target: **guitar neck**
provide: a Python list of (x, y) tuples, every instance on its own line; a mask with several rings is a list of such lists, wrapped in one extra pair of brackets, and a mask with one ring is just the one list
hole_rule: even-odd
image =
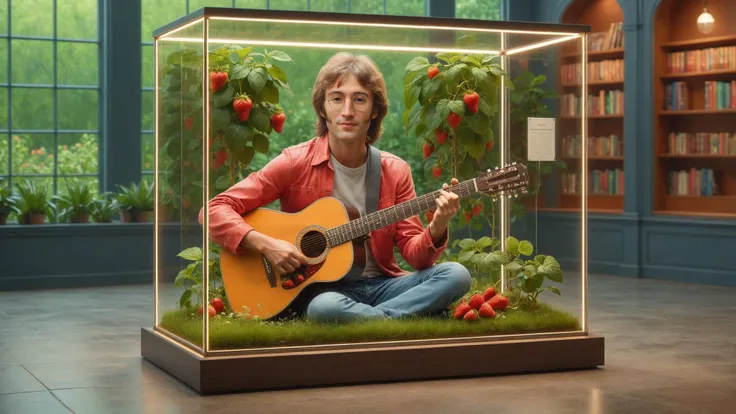
[[(366, 215), (358, 219), (352, 220), (347, 223), (328, 230), (327, 234), (330, 245), (335, 246), (364, 236), (374, 231), (400, 221), (420, 214), (425, 211), (430, 210), (436, 207), (435, 199), (440, 196), (440, 191), (438, 190), (401, 203)], [(449, 191), (457, 194), (462, 198), (467, 197), (477, 192), (477, 188), (475, 179), (471, 179), (450, 187)]]

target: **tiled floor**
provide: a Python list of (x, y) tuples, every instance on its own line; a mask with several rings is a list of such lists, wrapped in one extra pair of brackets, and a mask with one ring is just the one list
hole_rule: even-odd
[(0, 413), (205, 413), (226, 412), (261, 413), (470, 413), (674, 413), (735, 413), (736, 395), (736, 289), (594, 275), (590, 280), (590, 321), (593, 331), (606, 337), (606, 364), (602, 369), (573, 372), (322, 388), (202, 397), (139, 357), (140, 326), (151, 326), (152, 287), (144, 286), (33, 292), (0, 293)]

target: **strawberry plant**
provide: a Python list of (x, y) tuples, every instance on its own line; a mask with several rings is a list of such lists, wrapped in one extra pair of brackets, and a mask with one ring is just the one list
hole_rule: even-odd
[[(179, 299), (178, 304), (180, 308), (185, 309), (190, 313), (197, 311), (202, 306), (203, 286), (203, 276), (204, 256), (201, 248), (197, 247), (189, 247), (180, 252), (177, 256), (189, 262), (187, 266), (178, 273), (174, 283), (178, 287), (186, 287)], [(214, 245), (209, 248), (209, 254), (207, 260), (207, 264), (209, 271), (209, 279), (210, 285), (209, 289), (208, 306), (213, 306), (217, 313), (228, 312), (233, 312), (226, 297), (219, 265), (219, 247)]]

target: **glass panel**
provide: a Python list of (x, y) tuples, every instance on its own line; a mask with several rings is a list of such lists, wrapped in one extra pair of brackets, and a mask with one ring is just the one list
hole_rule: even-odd
[[(157, 173), (159, 184), (157, 188), (159, 198), (158, 257), (158, 322), (168, 329), (172, 323), (192, 323), (200, 333), (185, 338), (198, 346), (202, 346), (201, 334), (204, 321), (198, 310), (205, 301), (203, 297), (202, 250), (207, 256), (207, 246), (202, 243), (202, 229), (198, 222), (198, 214), (203, 205), (203, 163), (202, 83), (203, 75), (202, 66), (203, 43), (159, 42), (159, 60), (160, 102), (160, 118), (158, 134), (158, 155), (160, 164)], [(153, 135), (142, 135), (143, 167), (152, 167), (153, 160), (146, 155), (156, 152), (151, 146)], [(196, 24), (177, 33), (182, 36), (202, 39), (203, 24)], [(207, 306), (203, 306), (203, 313), (207, 315)], [(184, 257), (176, 256), (185, 250)]]
[(142, 151), (141, 155), (142, 155), (141, 161), (142, 171), (154, 171), (154, 159), (155, 151), (154, 147), (155, 143), (155, 138), (154, 134), (142, 134), (141, 137)]
[(307, 0), (270, 0), (270, 10), (300, 10), (304, 11), (308, 10), (307, 5)]
[(8, 134), (0, 134), (0, 176), (4, 176), (8, 175), (9, 171), (9, 139), (10, 139)]
[(60, 89), (58, 92), (58, 129), (64, 129), (87, 130), (94, 130), (98, 129), (98, 90), (86, 90)]
[(58, 84), (63, 85), (98, 85), (98, 44), (82, 43), (57, 42), (57, 68)]
[(141, 0), (141, 10), (142, 42), (153, 42), (153, 31), (164, 25), (181, 17), (186, 15), (186, 0), (170, 0), (166, 1), (156, 0)]
[(12, 34), (17, 35), (53, 37), (53, 6), (54, 0), (37, 0), (33, 1), (11, 1)]
[(406, 16), (426, 16), (426, 0), (407, 0), (405, 1), (387, 1), (387, 14), (391, 15)]
[(7, 43), (7, 39), (0, 39), (0, 59), (2, 59), (3, 64), (0, 64), (0, 83), (7, 83), (8, 81), (7, 59), (9, 59), (8, 52)]
[(14, 134), (12, 142), (12, 167), (11, 174), (15, 175), (24, 174), (42, 174), (53, 175), (54, 171), (53, 134)]
[(24, 84), (53, 84), (53, 42), (42, 40), (19, 40), (13, 39), (11, 44), (12, 56), (12, 82)]
[[(296, 273), (266, 272), (261, 255), (245, 249), (234, 255), (237, 238), (223, 223), (208, 222), (209, 299), (221, 298), (226, 314), (209, 319), (211, 349), (276, 346), (478, 335), (501, 335), (579, 330), (582, 320), (580, 230), (580, 220), (569, 223), (574, 230), (560, 235), (564, 242), (553, 245), (554, 230), (547, 226), (545, 236), (530, 231), (558, 219), (519, 214), (524, 202), (497, 198), (525, 187), (535, 158), (526, 152), (525, 134), (529, 116), (540, 116), (547, 97), (535, 96), (541, 80), (524, 82), (521, 60), (536, 59), (534, 70), (554, 79), (553, 57), (534, 50), (514, 50), (513, 58), (501, 57), (501, 34), (463, 29), (434, 30), (347, 25), (340, 22), (285, 24), (211, 19), (208, 74), (201, 85), (201, 34), (187, 29), (159, 41), (160, 87), (158, 146), (162, 166), (158, 171), (161, 212), (176, 218), (176, 208), (189, 204), (200, 208), (203, 151), (210, 169), (205, 171), (206, 195), (211, 210), (231, 211), (233, 217), (246, 214), (245, 220), (264, 235), (296, 245), (306, 256), (330, 255), (330, 259)], [(305, 226), (304, 209), (325, 194), (303, 179), (304, 160), (294, 159), (280, 173), (266, 178), (270, 185), (255, 189), (249, 201), (223, 192), (278, 156), (285, 147), (311, 140), (323, 144), (324, 137), (315, 138), (314, 123), (325, 112), (331, 129), (362, 146), (367, 131), (384, 130), (375, 146), (408, 161), (416, 194), (423, 197), (457, 177), (462, 184), (455, 190), (463, 195), (460, 212), (449, 225), (453, 232), (438, 262), (460, 262), (452, 267), (460, 276), (470, 274), (468, 285), (457, 287), (462, 292), (420, 316), (441, 316), (425, 320), (419, 332), (414, 321), (392, 320), (379, 328), (351, 327), (349, 337), (340, 337), (331, 325), (318, 322), (306, 328), (301, 327), (306, 306), (320, 287), (315, 281), (329, 282), (345, 276), (354, 260), (349, 240), (372, 232), (372, 244), (383, 238), (389, 247), (379, 255), (381, 262), (412, 272), (412, 258), (398, 254), (396, 222), (422, 230), (435, 203), (431, 194), (389, 211), (391, 201), (383, 205), (377, 218), (350, 226), (343, 206), (309, 220), (331, 233), (306, 233), (314, 242), (298, 241)], [(371, 118), (371, 109), (380, 106), (380, 95), (350, 78), (345, 88), (366, 89), (370, 100), (348, 99), (341, 110), (322, 100), (316, 113), (310, 102), (319, 72), (333, 56), (345, 59), (353, 54), (365, 55), (376, 64), (385, 82), (387, 101), (385, 117)], [(182, 309), (180, 305), (165, 307), (159, 304), (159, 320), (164, 328), (197, 342), (203, 323), (194, 306)], [(469, 301), (476, 290), (491, 295), (494, 290), (500, 295), (489, 304), (497, 305), (498, 318), (473, 324), (452, 320), (462, 297)], [(181, 249), (201, 247), (201, 228), (196, 221), (196, 210), (179, 216), (189, 220), (193, 240), (179, 240), (181, 220), (175, 222), (169, 237), (164, 216), (158, 234)], [(521, 85), (521, 95), (501, 99), (506, 72)], [(201, 89), (209, 90), (206, 142), (201, 139)], [(508, 38), (512, 45), (531, 45), (551, 36), (532, 34)], [(173, 262), (179, 250), (158, 244), (160, 266)], [(253, 316), (269, 320), (297, 316), (280, 324), (250, 323)], [(174, 272), (197, 260), (196, 250), (189, 251)], [(340, 119), (356, 119), (356, 127), (333, 121)], [(248, 205), (247, 211), (227, 210), (237, 205)], [(234, 102), (243, 93), (252, 102)], [(294, 222), (278, 211), (293, 213)], [(266, 330), (264, 335), (255, 334), (255, 327)], [(551, 255), (536, 260), (535, 253)], [(276, 208), (278, 198), (288, 201)], [(257, 206), (267, 208), (250, 214)]]
[(490, 20), (500, 20), (500, 14), (501, 2), (504, 0), (456, 0), (455, 5), (456, 10), (454, 15), (458, 18), (465, 19)]
[(98, 172), (99, 146), (99, 137), (95, 134), (59, 134), (58, 139), (58, 153), (57, 151), (58, 163), (57, 170), (59, 175), (74, 174), (94, 174)]
[(86, 0), (64, 1), (57, 0), (57, 37), (62, 38), (85, 39), (96, 40), (98, 37), (98, 0)]
[(0, 88), (0, 130), (8, 129), (8, 88)]
[(143, 45), (142, 48), (142, 87), (154, 87), (154, 63), (153, 46)]
[(142, 104), (141, 108), (142, 112), (142, 130), (154, 130), (154, 102), (155, 96), (154, 91), (142, 91)]
[(12, 110), (11, 112), (13, 129), (54, 129), (54, 119), (53, 112), (54, 104), (53, 89), (11, 88), (11, 94)]
[(7, 34), (8, 30), (7, 29), (7, 2), (0, 2), (0, 34)]

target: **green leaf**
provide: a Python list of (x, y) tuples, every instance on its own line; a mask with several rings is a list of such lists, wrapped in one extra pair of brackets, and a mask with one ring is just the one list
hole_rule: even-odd
[(201, 248), (197, 247), (190, 247), (180, 252), (177, 256), (178, 256), (186, 260), (195, 261), (199, 261), (203, 260), (203, 254)]
[(448, 104), (448, 108), (453, 112), (457, 114), (462, 116), (465, 115), (466, 107), (463, 101), (461, 100), (453, 100), (455, 101), (450, 101)]
[(557, 294), (559, 297), (561, 294), (561, 293), (559, 289), (557, 287), (553, 286), (550, 286), (546, 289), (553, 293)]
[(546, 255), (540, 254), (541, 255), (537, 255), (534, 257), (534, 261), (541, 265), (543, 264), (545, 259), (546, 259)]
[(538, 75), (532, 80), (531, 85), (532, 86), (537, 86), (543, 84), (546, 80), (546, 76), (544, 75)]
[(475, 164), (471, 158), (465, 158), (461, 163), (459, 167), (459, 175), (461, 175), (457, 178), (462, 180), (469, 179), (475, 176), (475, 168), (476, 168)]
[(534, 250), (533, 247), (532, 243), (526, 240), (524, 240), (519, 243), (518, 250), (521, 255), (530, 256), (532, 255)]
[(233, 80), (237, 80), (246, 78), (253, 69), (249, 66), (238, 64), (236, 64), (231, 67), (230, 74), (229, 78)]
[(417, 100), (419, 95), (420, 89), (416, 86), (416, 82), (412, 82), (404, 85), (404, 103), (406, 108), (412, 107)]
[(507, 264), (510, 262), (510, 258), (507, 253), (502, 251), (497, 250), (490, 253), (489, 254), (489, 255), (494, 262), (500, 264)]
[(229, 174), (226, 173), (217, 178), (217, 179), (215, 183), (215, 188), (218, 190), (225, 190), (230, 187), (230, 179)]
[(179, 300), (179, 306), (182, 307), (187, 307), (191, 306), (191, 302), (192, 290), (190, 289), (186, 289), (182, 294)]
[(266, 82), (265, 86), (261, 89), (256, 98), (258, 102), (268, 102), (274, 104), (279, 103), (279, 92), (274, 82), (270, 80)]
[(414, 58), (409, 62), (405, 68), (405, 74), (412, 72), (416, 72), (426, 68), (429, 66), (429, 62), (427, 58), (419, 56)]
[(471, 238), (467, 238), (462, 240), (461, 240), (459, 244), (462, 250), (466, 250), (475, 248), (476, 244), (475, 240)]
[(475, 256), (476, 252), (472, 250), (469, 250), (462, 252), (459, 254), (458, 261), (459, 263), (464, 265), (466, 264)]
[(224, 130), (224, 136), (228, 143), (230, 148), (236, 147), (236, 142), (246, 142), (249, 138), (249, 132), (247, 128), (239, 124), (229, 124)]
[(238, 53), (234, 52), (232, 53), (231, 53), (229, 57), (230, 61), (234, 64), (239, 63), (241, 59), (241, 57)]
[(484, 114), (488, 116), (490, 116), (494, 113), (492, 108), (486, 100), (481, 96), (479, 100), (479, 112)]
[(497, 270), (500, 269), (500, 263), (497, 259), (493, 253), (481, 254), (479, 256), (483, 256), (480, 262), (479, 266), (482, 270), (487, 271)]
[(215, 130), (219, 130), (229, 125), (231, 120), (231, 113), (227, 109), (221, 108), (213, 108), (210, 113), (211, 117), (212, 126)]
[(490, 80), (489, 76), (486, 72), (481, 69), (477, 67), (471, 67), (471, 73), (479, 89), (486, 89), (482, 85), (488, 84)]
[(240, 56), (241, 59), (245, 58), (252, 50), (254, 48), (251, 46), (243, 48), (239, 49), (238, 49), (236, 53)]
[(481, 159), (485, 154), (485, 144), (480, 137), (476, 137), (470, 142), (464, 144), (470, 156), (477, 160)]
[(443, 120), (447, 118), (450, 112), (450, 109), (448, 105), (451, 101), (449, 99), (443, 98), (444, 99), (440, 99), (437, 103), (436, 109), (439, 114), (440, 118)]
[(522, 269), (522, 264), (517, 261), (512, 261), (512, 262), (506, 265), (505, 268), (507, 270), (514, 271)]
[(177, 286), (181, 286), (185, 280), (186, 281), (189, 278), (191, 271), (187, 268), (180, 270), (175, 279), (174, 285)]
[(475, 247), (480, 250), (482, 250), (490, 246), (492, 246), (494, 240), (487, 236), (484, 236), (477, 240), (476, 245)]
[(264, 72), (262, 68), (256, 68), (249, 73), (247, 79), (252, 89), (257, 93), (263, 88), (267, 80), (267, 76)]
[(453, 84), (457, 84), (461, 81), (463, 69), (467, 67), (465, 64), (460, 63), (450, 67), (447, 71), (445, 76), (445, 80), (449, 83)]
[(451, 64), (452, 64), (458, 61), (463, 58), (463, 54), (452, 52), (444, 52), (440, 53), (437, 53), (435, 56), (436, 58), (446, 62), (446, 63)]
[(485, 133), (489, 128), (490, 130), (491, 122), (490, 117), (480, 112), (466, 118), (469, 128), (474, 132), (481, 135)]
[(282, 51), (276, 50), (272, 50), (274, 51), (269, 52), (269, 57), (280, 61), (290, 62), (294, 63), (293, 61), (288, 54)]
[(251, 162), (255, 155), (255, 151), (252, 147), (248, 146), (243, 147), (238, 149), (234, 152), (236, 159), (242, 163), (247, 165)]
[(285, 83), (288, 81), (286, 72), (281, 68), (277, 66), (273, 65), (268, 65), (267, 67), (268, 72), (271, 76), (273, 78), (281, 81)]
[(220, 90), (214, 93), (212, 97), (213, 103), (216, 107), (223, 107), (227, 105), (232, 101), (234, 93), (234, 89), (229, 84), (228, 87)]
[(519, 254), (518, 253), (519, 240), (512, 236), (509, 236), (506, 240), (505, 246), (506, 250), (509, 254), (515, 255)]
[(545, 276), (551, 280), (558, 283), (563, 283), (563, 277), (561, 269), (559, 263), (553, 257), (549, 255), (545, 257), (544, 263), (537, 268), (537, 272)]
[(525, 280), (522, 286), (522, 290), (526, 293), (530, 294), (536, 292), (542, 285), (543, 281), (543, 277), (540, 275), (537, 275), (530, 277)]
[(268, 137), (262, 134), (256, 134), (253, 139), (253, 147), (255, 151), (265, 154), (267, 154), (269, 149), (269, 141)]
[(270, 130), (270, 114), (267, 108), (258, 105), (253, 107), (249, 116), (248, 123), (254, 128), (258, 130), (266, 132)]
[(487, 66), (486, 66), (490, 72), (491, 73), (497, 76), (506, 76), (506, 72), (502, 69), (500, 65), (494, 63)]

